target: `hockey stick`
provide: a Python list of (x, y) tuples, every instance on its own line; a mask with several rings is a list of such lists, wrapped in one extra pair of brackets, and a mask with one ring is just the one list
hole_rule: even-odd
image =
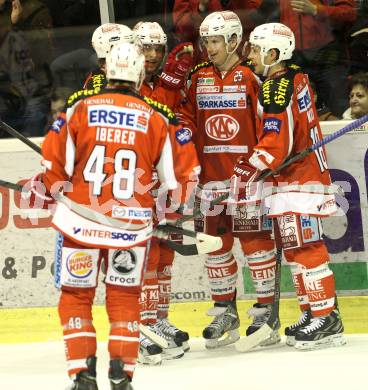
[(7, 132), (9, 134), (17, 138), (38, 153), (41, 154), (41, 148), (33, 142), (16, 130), (4, 122), (0, 120), (0, 128)]
[(180, 233), (187, 236), (194, 238), (197, 242), (196, 244), (179, 244), (173, 241), (166, 239), (166, 244), (171, 248), (180, 254), (184, 256), (188, 256), (209, 253), (217, 250), (221, 248), (223, 244), (221, 237), (213, 236), (206, 234), (189, 230), (183, 228), (179, 228), (174, 225), (168, 224), (163, 225), (159, 225), (155, 227), (155, 230), (163, 231), (166, 234), (171, 233)]
[[(311, 146), (299, 152), (287, 159), (275, 170), (266, 170), (261, 173), (255, 181), (259, 181), (264, 179), (279, 172), (296, 161), (303, 158), (309, 154), (315, 151), (319, 148), (329, 143), (347, 133), (357, 128), (368, 121), (368, 114), (352, 122), (341, 129), (323, 138), (315, 143)], [(175, 225), (178, 225), (190, 220), (197, 216), (201, 214), (201, 210), (195, 210), (193, 214), (184, 216), (175, 221)], [(209, 205), (209, 208), (219, 204), (223, 201), (229, 198), (231, 192), (228, 192), (212, 200)]]
[[(154, 236), (165, 240), (167, 245), (168, 246), (183, 256), (189, 256), (208, 253), (220, 249), (222, 246), (222, 239), (219, 237), (212, 236), (177, 227), (172, 225), (158, 225), (154, 230), (153, 234)], [(124, 223), (120, 221), (95, 211), (79, 204), (66, 197), (59, 192), (54, 199), (65, 204), (69, 208), (89, 220), (118, 228), (124, 228)], [(180, 234), (194, 238), (197, 242), (194, 244), (180, 244), (170, 240), (167, 237), (169, 233), (175, 233)], [(23, 186), (3, 180), (0, 180), (0, 186), (21, 192), (23, 190)], [(131, 226), (129, 223), (129, 227), (131, 230)]]
[[(165, 224), (157, 227), (154, 231), (153, 235), (166, 241), (167, 246), (184, 256), (189, 256), (208, 253), (220, 249), (222, 246), (222, 239), (220, 238), (184, 229), (175, 225)], [(42, 154), (41, 148), (33, 142), (13, 128), (4, 122), (0, 120), (0, 127), (27, 145), (39, 154)], [(198, 242), (195, 244), (179, 244), (168, 239), (168, 234), (164, 234), (164, 232), (168, 233), (172, 232), (185, 235), (194, 238)], [(12, 183), (0, 180), (0, 186), (6, 187), (18, 191), (22, 192), (22, 186)], [(115, 225), (114, 225), (116, 227), (120, 227)]]

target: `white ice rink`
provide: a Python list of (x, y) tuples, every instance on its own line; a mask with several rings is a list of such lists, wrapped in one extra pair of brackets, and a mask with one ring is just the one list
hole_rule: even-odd
[[(282, 344), (272, 348), (256, 350), (241, 355), (231, 346), (214, 351), (207, 351), (201, 338), (190, 340), (191, 350), (182, 359), (164, 362), (162, 366), (138, 366), (134, 380), (134, 390), (363, 390), (368, 389), (368, 334), (362, 335), (346, 335), (347, 346), (308, 352), (300, 352)], [(68, 383), (66, 374), (62, 343), (52, 342), (48, 343), (16, 344), (0, 344), (0, 390), (64, 390)], [(110, 390), (107, 378), (107, 360), (106, 343), (98, 343), (98, 381), (100, 390)]]

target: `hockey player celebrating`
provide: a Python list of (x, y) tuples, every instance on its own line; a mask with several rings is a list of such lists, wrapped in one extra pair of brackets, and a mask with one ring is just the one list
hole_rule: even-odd
[[(174, 258), (174, 251), (167, 246), (164, 241), (154, 240), (152, 241), (142, 294), (142, 322), (151, 330), (167, 341), (169, 348), (165, 348), (161, 357), (161, 348), (142, 334), (139, 361), (146, 364), (157, 364), (161, 362), (161, 358), (170, 359), (182, 357), (189, 348), (188, 342), (189, 336), (187, 332), (182, 331), (168, 321), (168, 315), (171, 287), (171, 271)], [(193, 47), (191, 43), (184, 43), (177, 45), (167, 56), (167, 37), (160, 25), (155, 22), (139, 22), (133, 29), (142, 44), (145, 61), (146, 76), (140, 91), (142, 95), (155, 99), (175, 111), (183, 96), (183, 87), (192, 64)], [(191, 192), (189, 186), (194, 183), (199, 172), (199, 165), (194, 146), (191, 140), (191, 134), (187, 129), (177, 128), (170, 131), (173, 151), (176, 163), (174, 168), (177, 179), (181, 186), (181, 193), (176, 200), (177, 205), (170, 205), (170, 209), (174, 211), (184, 204)], [(152, 192), (156, 198), (159, 182), (156, 179), (157, 184)], [(170, 235), (171, 240), (183, 240), (177, 235)], [(160, 206), (166, 207), (166, 204)]]
[(128, 26), (114, 23), (105, 23), (96, 28), (92, 36), (91, 42), (97, 56), (99, 67), (91, 71), (84, 82), (83, 89), (91, 89), (100, 88), (106, 85), (107, 81), (106, 76), (106, 57), (113, 45), (123, 42), (134, 43), (139, 44), (135, 34)]
[[(242, 38), (242, 26), (237, 15), (232, 11), (213, 12), (205, 18), (200, 27), (200, 34), (203, 46), (207, 50), (209, 61), (198, 65), (191, 72), (188, 83), (187, 99), (180, 110), (182, 121), (192, 132), (201, 166), (201, 171), (195, 209), (200, 209), (203, 214), (195, 218), (195, 230), (222, 237), (224, 243), (223, 248), (208, 255), (206, 265), (214, 307), (206, 314), (216, 317), (203, 331), (207, 348), (213, 348), (232, 343), (239, 339), (238, 329), (240, 325), (236, 304), (237, 263), (232, 252), (234, 237), (239, 238), (241, 246), (248, 263), (257, 295), (257, 302), (248, 314), (255, 318), (246, 331), (247, 335), (253, 333), (266, 322), (270, 315), (274, 292), (274, 276), (275, 262), (274, 243), (270, 235), (270, 228), (262, 221), (259, 208), (250, 213), (241, 205), (230, 203), (218, 206), (214, 210), (208, 209), (209, 201), (228, 191), (234, 165), (240, 155), (250, 156), (256, 143), (256, 128), (255, 123), (259, 85), (259, 80), (239, 57), (237, 50)], [(280, 337), (276, 329), (264, 344), (273, 344), (280, 341)]]
[[(148, 243), (152, 234), (152, 209), (155, 201), (146, 189), (151, 183), (153, 167), (156, 167), (160, 182), (169, 189), (174, 189), (177, 184), (175, 177), (168, 128), (173, 116), (148, 104), (137, 94), (144, 77), (144, 57), (139, 46), (127, 43), (121, 43), (114, 46), (106, 58), (106, 74), (109, 84), (97, 94), (87, 90), (76, 93), (69, 98), (66, 114), (61, 114), (46, 139), (51, 139), (43, 145), (43, 161), (46, 171), (41, 178), (47, 189), (46, 196), (39, 193), (40, 181), (32, 180), (30, 194), (32, 204), (41, 198), (47, 202), (53, 201), (48, 194), (57, 192), (60, 182), (69, 182), (72, 186), (64, 189), (66, 204), (59, 200), (52, 223), (62, 234), (64, 238), (59, 246), (59, 255), (56, 260), (56, 280), (61, 289), (58, 311), (63, 330), (68, 372), (73, 381), (72, 390), (97, 390), (96, 373), (96, 331), (93, 325), (92, 308), (100, 265), (103, 258), (106, 266), (106, 307), (110, 324), (108, 347), (110, 358), (109, 378), (112, 390), (130, 390), (139, 347), (140, 295)], [(90, 218), (94, 215), (99, 217), (95, 220)], [(108, 225), (99, 221), (110, 221)]]
[[(284, 250), (285, 259), (290, 263), (293, 280), (302, 313), (300, 320), (285, 329), (288, 345), (294, 345), (298, 349), (312, 349), (328, 346), (344, 345), (343, 328), (336, 302), (334, 276), (328, 265), (329, 256), (322, 237), (321, 218), (328, 216), (337, 211), (324, 148), (321, 148), (283, 169), (273, 177), (270, 193), (266, 192), (265, 204), (268, 211), (268, 216), (274, 218), (276, 236)], [(259, 127), (257, 132), (258, 142), (249, 160), (243, 159), (236, 165), (235, 174), (240, 175), (246, 184), (246, 190), (258, 172), (267, 169), (275, 170), (289, 157), (310, 146), (321, 138), (321, 131), (314, 103), (313, 94), (307, 75), (302, 72), (300, 68), (289, 66), (287, 61), (291, 59), (295, 45), (294, 35), (287, 26), (277, 23), (270, 23), (256, 27), (250, 36), (250, 51), (249, 58), (253, 63), (256, 73), (266, 77), (258, 98)]]

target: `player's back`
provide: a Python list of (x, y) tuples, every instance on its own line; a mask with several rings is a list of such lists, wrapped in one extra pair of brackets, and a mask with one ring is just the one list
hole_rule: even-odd
[(154, 109), (136, 94), (127, 89), (105, 89), (98, 93), (72, 102), (66, 112), (67, 121), (66, 125), (67, 139), (65, 146), (65, 172), (71, 179), (73, 186), (73, 191), (66, 194), (72, 199), (79, 203), (98, 208), (105, 214), (111, 214), (112, 202), (133, 207), (149, 207), (153, 206), (153, 200), (147, 189), (151, 183), (152, 167), (158, 165), (165, 166), (165, 174), (163, 179), (169, 187), (174, 188), (176, 183), (172, 168), (173, 164), (170, 144), (167, 129), (169, 119)]

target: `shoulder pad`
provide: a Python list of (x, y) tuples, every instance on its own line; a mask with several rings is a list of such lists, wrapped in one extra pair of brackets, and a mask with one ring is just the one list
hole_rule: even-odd
[(189, 74), (189, 78), (196, 72), (200, 69), (208, 67), (212, 65), (213, 64), (209, 61), (205, 61), (205, 62), (200, 63), (193, 67), (190, 72)]
[(295, 72), (287, 72), (287, 73), (278, 77), (274, 79), (270, 79), (265, 81), (262, 85), (260, 97), (260, 102), (263, 107), (265, 113), (280, 113), (284, 111), (289, 104), (294, 90), (294, 82)]
[(166, 105), (150, 98), (146, 96), (143, 96), (143, 100), (157, 111), (159, 112), (167, 118), (170, 124), (174, 124), (174, 125), (178, 124), (178, 121), (173, 111)]
[(84, 89), (77, 91), (70, 95), (68, 99), (67, 100), (67, 108), (71, 107), (72, 106), (78, 101), (85, 98), (98, 94), (101, 90), (101, 87), (97, 87), (93, 89)]

